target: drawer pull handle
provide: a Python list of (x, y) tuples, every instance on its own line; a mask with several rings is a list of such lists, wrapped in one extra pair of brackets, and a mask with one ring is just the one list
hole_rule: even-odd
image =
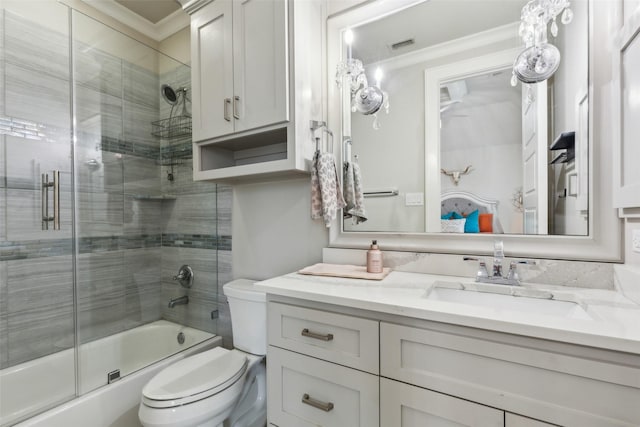
[(313, 407), (324, 411), (327, 412), (331, 411), (334, 407), (334, 404), (330, 402), (323, 402), (312, 398), (307, 394), (305, 393), (302, 398), (302, 403), (309, 405)]
[(231, 101), (232, 102), (230, 98), (226, 98), (224, 99), (223, 110), (223, 114), (224, 120), (230, 122), (231, 120), (231, 118), (228, 111), (228, 106), (231, 105)]
[(238, 105), (240, 101), (240, 97), (238, 96), (234, 96), (233, 107), (233, 115), (235, 119), (239, 120), (240, 118), (240, 116), (238, 110)]
[(310, 332), (308, 328), (306, 328), (302, 330), (301, 335), (303, 336), (312, 338), (325, 341), (329, 341), (333, 340), (333, 334), (319, 334), (312, 332)]

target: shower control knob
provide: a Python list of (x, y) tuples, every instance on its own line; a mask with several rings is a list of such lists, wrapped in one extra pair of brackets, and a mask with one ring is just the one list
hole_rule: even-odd
[(193, 285), (194, 275), (192, 268), (188, 265), (182, 265), (179, 270), (177, 275), (173, 277), (173, 280), (179, 281), (182, 287), (189, 288)]

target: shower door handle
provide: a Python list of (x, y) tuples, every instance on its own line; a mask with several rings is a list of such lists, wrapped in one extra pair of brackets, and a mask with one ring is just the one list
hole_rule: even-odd
[(53, 221), (53, 226), (54, 230), (60, 230), (60, 189), (59, 191), (60, 185), (60, 172), (60, 170), (53, 171), (53, 188), (54, 198), (53, 202), (54, 206)]
[(228, 108), (232, 102), (230, 98), (225, 98), (224, 101), (224, 105), (223, 110), (224, 108), (223, 116), (224, 114), (224, 120), (225, 120), (229, 122), (231, 121), (231, 117), (230, 119)]
[[(60, 194), (59, 188), (60, 180), (60, 171), (56, 170), (52, 172), (53, 176), (53, 181), (49, 181), (49, 174), (42, 174), (42, 196), (41, 200), (42, 206), (42, 230), (49, 230), (49, 222), (53, 222), (53, 230), (60, 230), (60, 204), (59, 200)], [(49, 189), (53, 188), (53, 216), (49, 216)]]

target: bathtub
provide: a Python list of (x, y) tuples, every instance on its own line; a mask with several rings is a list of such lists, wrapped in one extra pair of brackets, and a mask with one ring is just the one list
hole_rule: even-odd
[[(78, 352), (78, 383), (79, 397), (72, 398), (76, 395), (74, 349), (69, 349), (11, 367), (0, 371), (0, 426), (12, 425), (39, 408), (53, 408), (16, 425), (22, 427), (67, 427), (84, 425), (94, 427), (127, 427), (138, 426), (137, 411), (142, 387), (161, 369), (187, 356), (221, 345), (222, 337), (163, 320), (161, 320), (82, 345)], [(118, 370), (121, 378), (108, 384), (108, 374)], [(185, 341), (180, 345), (177, 337), (181, 331), (184, 335)]]

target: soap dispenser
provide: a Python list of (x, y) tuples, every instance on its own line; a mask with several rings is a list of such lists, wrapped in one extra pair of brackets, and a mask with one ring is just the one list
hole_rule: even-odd
[(371, 246), (367, 252), (367, 256), (366, 269), (368, 273), (383, 273), (383, 266), (382, 253), (379, 248), (377, 244), (377, 240), (373, 240)]

